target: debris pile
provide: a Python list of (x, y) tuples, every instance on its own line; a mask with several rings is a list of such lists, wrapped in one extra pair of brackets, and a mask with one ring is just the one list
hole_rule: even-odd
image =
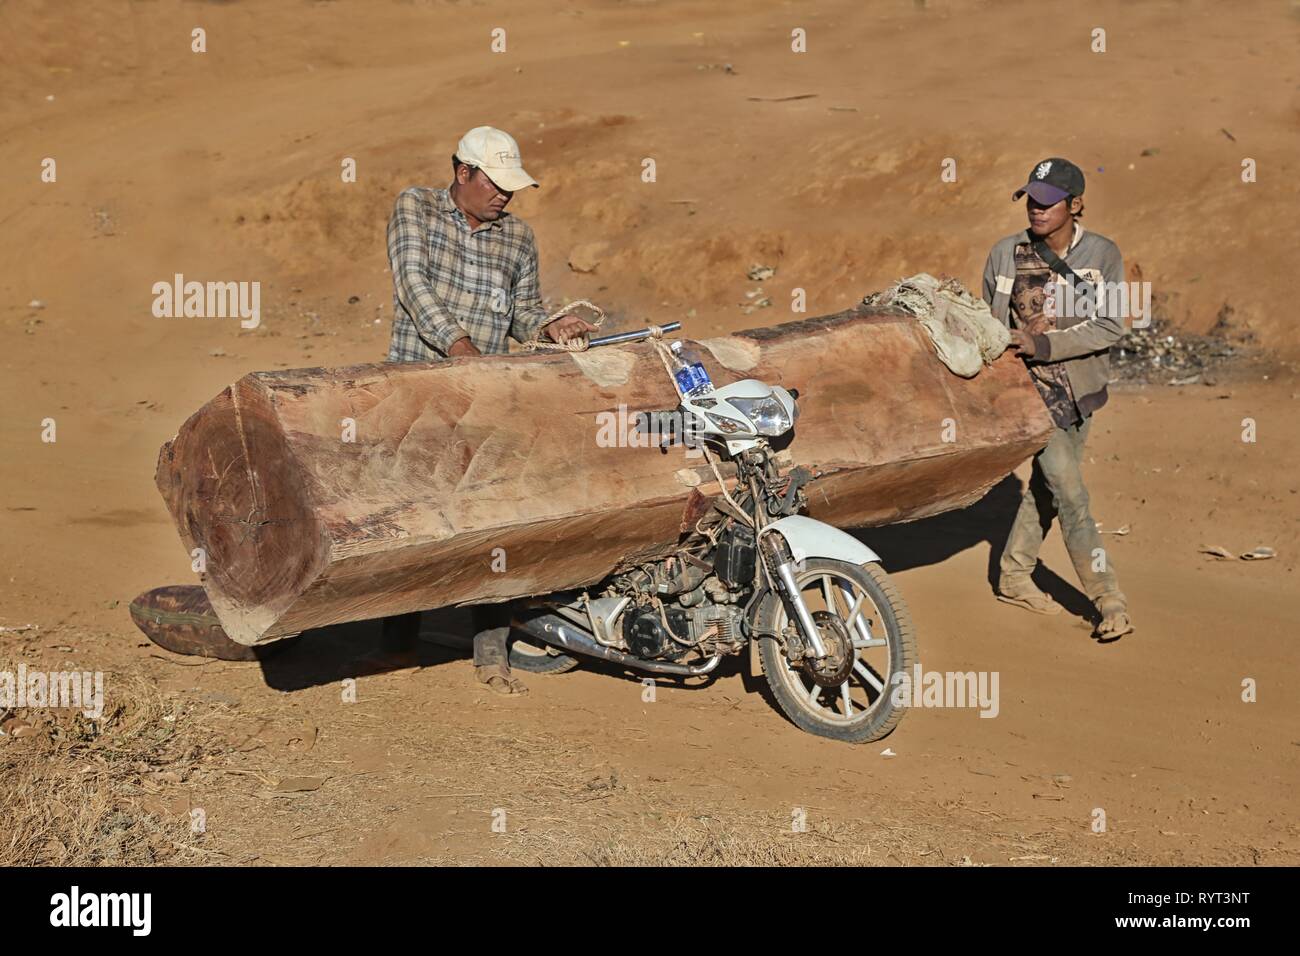
[(1156, 316), (1146, 328), (1131, 329), (1111, 351), (1112, 374), (1119, 381), (1144, 384), (1165, 384), (1177, 386), (1199, 384), (1212, 385), (1216, 383), (1214, 372), (1229, 361), (1247, 355), (1251, 336), (1234, 334), (1227, 323), (1232, 309), (1226, 305), (1213, 328), (1205, 335), (1199, 335), (1179, 329), (1168, 319)]

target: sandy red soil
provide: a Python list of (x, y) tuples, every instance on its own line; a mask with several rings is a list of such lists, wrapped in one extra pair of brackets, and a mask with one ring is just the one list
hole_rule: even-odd
[[(0, 626), (40, 625), (0, 636), (5, 657), (111, 671), (135, 670), (212, 711), (214, 735), (235, 748), (215, 770), (141, 791), (163, 815), (205, 806), (209, 830), (184, 862), (415, 862), (669, 859), (676, 834), (759, 841), (804, 807), (830, 858), (939, 863), (1298, 863), (1295, 791), (1300, 778), (1297, 552), (1300, 548), (1300, 337), (1291, 308), (1300, 111), (1296, 16), (1280, 3), (923, 3), (782, 2), (368, 3), (341, 3), (2, 4), (0, 135)], [(428, 644), (416, 659), (383, 659), (370, 623), (311, 635), (269, 663), (186, 666), (143, 640), (125, 610), (140, 590), (194, 578), (152, 480), (157, 449), (197, 407), (248, 370), (378, 361), (386, 349), (392, 310), (383, 233), (394, 195), (407, 184), (444, 184), (459, 134), (483, 122), (513, 130), (543, 188), (514, 202), (538, 233), (548, 298), (596, 298), (619, 323), (682, 319), (693, 337), (787, 320), (791, 289), (807, 289), (809, 314), (835, 312), (902, 275), (926, 270), (976, 282), (990, 245), (1022, 224), (1008, 196), (1039, 157), (1068, 154), (1089, 174), (1085, 225), (1113, 237), (1179, 328), (1203, 333), (1220, 321), (1255, 340), (1259, 359), (1223, 370), (1213, 386), (1121, 386), (1095, 422), (1086, 470), (1097, 521), (1131, 533), (1109, 539), (1140, 630), (1110, 646), (1092, 641), (1059, 536), (1043, 554), (1072, 613), (1044, 620), (994, 602), (987, 575), (1014, 506), (1015, 478), (968, 512), (863, 535), (884, 557), (912, 608), (927, 669), (1000, 671), (1002, 712), (988, 721), (970, 711), (914, 710), (887, 741), (855, 749), (808, 737), (789, 724), (732, 668), (708, 688), (667, 688), (643, 705), (640, 684), (599, 669), (531, 680), (526, 700), (503, 701), (472, 684), (468, 662)], [(241, 332), (236, 321), (154, 318), (151, 285), (176, 274), (262, 282), (262, 326)], [(770, 308), (742, 314), (753, 263), (774, 266)], [(1217, 562), (1197, 552), (1202, 545), (1276, 548), (1273, 561)], [(314, 792), (266, 793), (289, 773), (326, 779)], [(338, 680), (360, 677), (360, 703), (339, 705)], [(514, 820), (506, 835), (488, 830), (497, 806)], [(791, 28), (808, 30), (808, 53), (790, 52)], [(207, 29), (208, 53), (189, 52), (193, 27)], [(1089, 30), (1106, 28), (1107, 52), (1090, 52)], [(357, 159), (358, 182), (340, 182), (342, 158)], [(57, 159), (57, 183), (40, 182), (42, 158)], [(507, 53), (489, 52), (494, 27), (507, 29)], [(957, 159), (957, 183), (939, 181), (944, 158)], [(57, 420), (57, 443), (40, 441), (43, 418)], [(574, 254), (599, 262), (589, 274), (568, 267)], [(1256, 160), (1259, 182), (1241, 182), (1244, 158)], [(1242, 679), (1257, 681), (1258, 702), (1241, 701)], [(1107, 833), (1091, 832), (1094, 808), (1107, 811)], [(1258, 441), (1241, 441), (1243, 418), (1257, 422)], [(644, 158), (656, 160), (657, 182), (641, 182)]]

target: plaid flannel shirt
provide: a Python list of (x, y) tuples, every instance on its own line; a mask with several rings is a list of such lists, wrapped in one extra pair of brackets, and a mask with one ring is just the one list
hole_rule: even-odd
[(508, 213), (471, 231), (464, 213), (454, 203), (447, 189), (412, 187), (400, 192), (387, 231), (387, 244), (394, 285), (394, 320), (387, 362), (442, 360), (455, 341), (466, 336), (486, 355), (508, 352), (507, 335), (522, 343), (534, 338), (547, 315), (541, 304), (538, 275), (538, 259), (533, 232), (526, 223)]

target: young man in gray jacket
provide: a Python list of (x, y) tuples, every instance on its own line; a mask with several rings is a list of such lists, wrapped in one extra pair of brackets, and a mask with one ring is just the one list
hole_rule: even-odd
[(1002, 239), (992, 248), (983, 275), (983, 295), (994, 315), (1011, 329), (1011, 346), (1025, 362), (1056, 426), (1047, 446), (1035, 456), (1032, 472), (1000, 561), (999, 600), (1039, 613), (1058, 614), (1063, 608), (1030, 581), (1046, 531), (1040, 518), (1058, 516), (1068, 552), (1085, 592), (1102, 617), (1096, 635), (1107, 641), (1133, 631), (1126, 600), (1118, 585), (1115, 569), (1097, 534), (1081, 469), (1083, 451), (1092, 415), (1106, 403), (1110, 347), (1124, 335), (1123, 317), (1104, 291), (1118, 289), (1124, 280), (1122, 257), (1116, 244), (1106, 237), (1084, 230), (1078, 221), (1083, 212), (1084, 175), (1076, 165), (1058, 157), (1037, 164), (1012, 200), (1027, 196), (1028, 229)]

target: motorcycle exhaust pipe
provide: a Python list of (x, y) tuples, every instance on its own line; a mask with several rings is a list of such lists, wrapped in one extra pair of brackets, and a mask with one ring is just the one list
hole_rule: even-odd
[(513, 619), (512, 625), (540, 641), (558, 648), (584, 655), (599, 658), (634, 669), (679, 676), (702, 676), (714, 671), (723, 656), (718, 654), (701, 664), (691, 665), (670, 662), (646, 660), (605, 646), (597, 642), (589, 633), (554, 614), (545, 614), (525, 620)]

